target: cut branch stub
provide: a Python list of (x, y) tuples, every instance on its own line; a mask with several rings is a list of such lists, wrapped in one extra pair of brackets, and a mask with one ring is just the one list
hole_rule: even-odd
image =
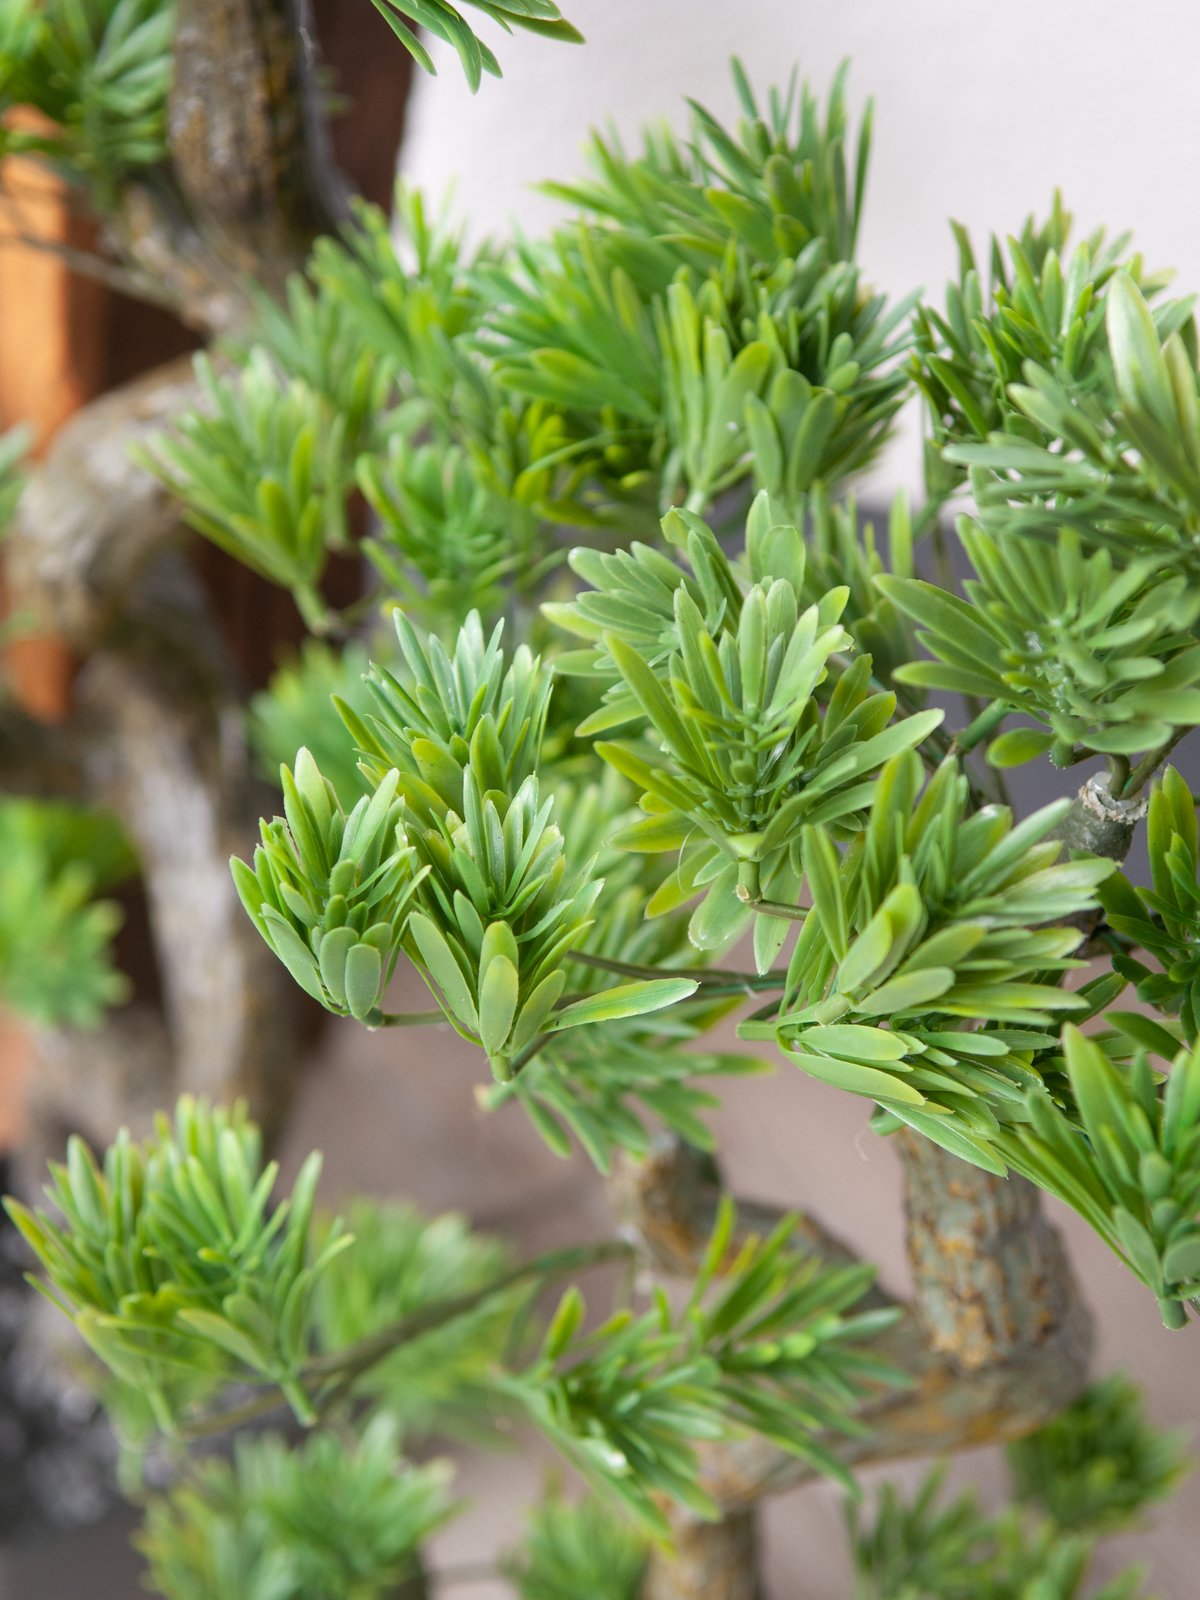
[(1124, 860), (1130, 849), (1138, 823), (1146, 816), (1149, 797), (1144, 794), (1128, 799), (1114, 797), (1104, 774), (1094, 774), (1080, 786), (1069, 811), (1055, 830), (1055, 836), (1062, 840), (1067, 851), (1083, 851), (1119, 862)]

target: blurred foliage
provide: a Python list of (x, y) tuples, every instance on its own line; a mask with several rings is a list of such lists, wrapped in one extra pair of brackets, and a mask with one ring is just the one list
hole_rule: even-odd
[(238, 1375), (276, 1383), (300, 1419), (313, 1420), (302, 1372), (309, 1346), (314, 1284), (349, 1238), (334, 1228), (315, 1257), (310, 1252), (310, 1227), (320, 1160), (315, 1154), (306, 1161), (287, 1200), (272, 1204), (278, 1164), (262, 1162), (260, 1133), (240, 1107), (229, 1112), (183, 1097), (172, 1123), (161, 1117), (153, 1136), (139, 1145), (124, 1130), (99, 1163), (79, 1137), (69, 1142), (66, 1165), (52, 1164), (48, 1196), (58, 1217), (8, 1200), (6, 1210), (36, 1254), (49, 1280), (46, 1296), (67, 1313), (100, 1360), (122, 1379), (143, 1389), (162, 1431), (175, 1431), (182, 1411)]
[(884, 1484), (873, 1522), (868, 1524), (855, 1507), (850, 1510), (850, 1528), (856, 1575), (853, 1600), (1151, 1600), (1141, 1569), (1131, 1569), (1105, 1585), (1089, 1579), (1094, 1548), (1087, 1538), (1064, 1531), (1051, 1522), (1031, 1523), (1016, 1508), (991, 1518), (982, 1511), (974, 1494), (968, 1490), (947, 1505), (940, 1503), (943, 1472), (935, 1469), (910, 1501), (903, 1500), (893, 1484)]
[(1116, 1532), (1138, 1521), (1148, 1506), (1172, 1493), (1189, 1468), (1182, 1432), (1156, 1429), (1146, 1420), (1141, 1392), (1127, 1377), (1115, 1374), (1093, 1385), (1047, 1425), (1006, 1446), (1017, 1498), (1040, 1509), (1063, 1531), (1093, 1535)]
[[(1064, 1052), (1073, 1103), (1064, 1113), (1044, 1091), (1029, 1094), (1029, 1122), (1005, 1133), (999, 1144), (1004, 1157), (1017, 1170), (1077, 1210), (1158, 1298), (1165, 1325), (1178, 1328), (1187, 1322), (1187, 1308), (1200, 1294), (1200, 1043), (1176, 1055), (1162, 1090), (1143, 1049), (1128, 1070), (1110, 1060), (1101, 1045), (1069, 1026), (1064, 1031)], [(1126, 1024), (1158, 1054), (1178, 1043), (1149, 1018)]]
[(647, 1554), (645, 1542), (633, 1526), (599, 1499), (588, 1495), (572, 1503), (556, 1488), (534, 1509), (520, 1550), (505, 1563), (505, 1574), (521, 1600), (575, 1600), (584, 1595), (590, 1600), (638, 1600)]
[(124, 999), (128, 991), (127, 979), (114, 966), (112, 940), (122, 917), (116, 904), (96, 896), (131, 875), (137, 867), (125, 837), (110, 816), (65, 804), (6, 798), (0, 799), (0, 1003), (40, 1027), (96, 1027), (109, 1007)]
[[(1100, 891), (1108, 926), (1122, 941), (1112, 957), (1115, 969), (1135, 984), (1138, 997), (1161, 1013), (1178, 1016), (1185, 1040), (1200, 1039), (1200, 839), (1193, 796), (1179, 771), (1169, 766), (1151, 789), (1146, 832), (1152, 885), (1136, 888), (1122, 875), (1113, 875)], [(1144, 953), (1157, 963), (1151, 969), (1134, 952)]]
[(375, 1419), (351, 1445), (326, 1431), (310, 1435), (302, 1445), (292, 1445), (276, 1433), (237, 1439), (232, 1461), (206, 1459), (167, 1493), (150, 1497), (137, 1543), (148, 1564), (148, 1587), (169, 1600), (328, 1600), (333, 1594), (348, 1600), (390, 1600), (401, 1584), (419, 1574), (419, 1546), (450, 1513), (447, 1464), (434, 1462), (420, 1467), (397, 1463), (398, 1437), (385, 1419)]
[[(332, 1263), (316, 1291), (315, 1313), (318, 1341), (329, 1352), (358, 1343), (428, 1306), (471, 1295), (492, 1284), (511, 1264), (511, 1253), (502, 1241), (472, 1232), (463, 1217), (449, 1213), (430, 1220), (408, 1205), (359, 1199), (346, 1208), (345, 1219), (355, 1245)], [(399, 1425), (405, 1438), (452, 1431), (479, 1432), (480, 1416), (495, 1395), (489, 1375), (513, 1328), (516, 1305), (511, 1295), (487, 1298), (445, 1326), (402, 1343), (363, 1377), (357, 1391), (379, 1406)]]
[(171, 79), (174, 6), (167, 0), (7, 0), (0, 14), (0, 112), (32, 106), (52, 126), (31, 128), (4, 116), (0, 155), (29, 154), (46, 160), (70, 180), (87, 184), (100, 211), (115, 206), (121, 181), (165, 161), (167, 98)]
[[(698, 511), (734, 485), (768, 487), (787, 508), (867, 464), (886, 435), (909, 382), (899, 363), (908, 303), (892, 307), (865, 286), (853, 261), (869, 150), (869, 114), (852, 149), (843, 70), (824, 105), (796, 83), (760, 104), (735, 66), (741, 117), (732, 132), (697, 107), (690, 143), (656, 132), (637, 155), (598, 138), (593, 146), (596, 180), (552, 189), (579, 214), (543, 240), (472, 249), (412, 191), (397, 195), (403, 245), (398, 254), (383, 213), (360, 205), (342, 240), (317, 243), (311, 286), (297, 281), (236, 351), (244, 376), (205, 377), (209, 401), (155, 449), (159, 471), (183, 499), (196, 526), (295, 594), (311, 625), (332, 626), (313, 594), (326, 554), (344, 541), (347, 500), (356, 482), (380, 520), (365, 547), (389, 591), (436, 628), (459, 624), (473, 608), (494, 620), (510, 593), (530, 598), (561, 560), (560, 527), (578, 527), (600, 541), (612, 531), (645, 528), (678, 497)], [(469, 75), (495, 64), (477, 55), (470, 25), (440, 1), (421, 5), (421, 23), (459, 48)], [(484, 8), (495, 20), (560, 29), (555, 9), (538, 4)]]
[(371, 705), (365, 683), (370, 661), (365, 646), (353, 641), (340, 651), (321, 641), (307, 640), (297, 657), (276, 669), (266, 690), (252, 697), (248, 710), (248, 733), (264, 776), (276, 782), (281, 767), (290, 762), (300, 747), (308, 748), (322, 774), (331, 782), (341, 808), (348, 812), (372, 787), (359, 768), (354, 750), (347, 743), (344, 724), (334, 702), (336, 697), (362, 715)]

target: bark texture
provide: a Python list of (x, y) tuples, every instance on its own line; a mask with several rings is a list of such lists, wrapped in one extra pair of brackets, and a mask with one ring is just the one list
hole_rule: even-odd
[(193, 327), (212, 332), (228, 331), (246, 317), (249, 283), (278, 294), (288, 274), (302, 264), (315, 235), (332, 230), (345, 212), (346, 188), (332, 165), (316, 71), (315, 40), (304, 0), (178, 0), (174, 75), (169, 110), (170, 170), (127, 188), (121, 207), (108, 221), (108, 234), (120, 257)]
[[(1091, 1323), (1056, 1231), (1043, 1219), (1039, 1191), (1019, 1178), (1000, 1179), (965, 1164), (916, 1136), (901, 1136), (908, 1247), (915, 1285), (911, 1305), (873, 1288), (868, 1304), (897, 1306), (903, 1314), (878, 1340), (877, 1350), (909, 1377), (909, 1387), (878, 1390), (860, 1410), (864, 1434), (823, 1440), (849, 1467), (947, 1452), (1018, 1436), (1044, 1423), (1077, 1395), (1086, 1383), (1092, 1347)], [(749, 1438), (700, 1448), (700, 1484), (722, 1509), (722, 1520), (707, 1524), (685, 1514), (675, 1518), (676, 1553), (652, 1556), (644, 1600), (700, 1593), (708, 1600), (728, 1600), (754, 1593), (753, 1510), (764, 1497), (791, 1488), (812, 1476), (811, 1468), (763, 1440)], [(654, 1268), (666, 1276), (687, 1275), (701, 1259), (719, 1199), (719, 1183), (711, 1161), (671, 1138), (662, 1140), (645, 1163), (625, 1163), (613, 1182), (613, 1204), (622, 1227), (641, 1241)], [(801, 1216), (797, 1238), (821, 1259), (837, 1265), (855, 1259), (853, 1252), (815, 1219)], [(770, 1228), (780, 1217), (777, 1209), (738, 1202), (741, 1235)], [(734, 1572), (728, 1552), (737, 1546), (745, 1569)]]
[[(169, 495), (129, 455), (199, 397), (189, 362), (181, 360), (86, 405), (60, 431), (24, 494), (5, 557), (14, 603), (82, 659), (67, 722), (48, 728), (8, 706), (0, 716), (0, 776), (7, 790), (92, 800), (118, 813), (138, 852), (155, 949), (161, 1012), (119, 1011), (91, 1041), (52, 1036), (42, 1039), (30, 1150), (54, 1149), (68, 1130), (107, 1142), (122, 1121), (137, 1124), (184, 1089), (224, 1098), (243, 1093), (268, 1126), (281, 1115), (298, 1038), (295, 990), (240, 911), (227, 866), (231, 852), (246, 853), (269, 798), (254, 780), (241, 731), (241, 692), (201, 583), (184, 559), (187, 535)], [(129, 189), (107, 228), (124, 263), (195, 327), (225, 332), (246, 316), (248, 281), (273, 292), (304, 262), (316, 233), (335, 224), (343, 190), (328, 158), (322, 106), (314, 86), (314, 45), (301, 0), (179, 0), (167, 168)]]
[(674, 1553), (669, 1561), (654, 1560), (648, 1572), (643, 1589), (643, 1600), (763, 1600), (758, 1578), (759, 1564), (756, 1519), (752, 1508), (732, 1513), (716, 1523), (682, 1522), (676, 1528)]

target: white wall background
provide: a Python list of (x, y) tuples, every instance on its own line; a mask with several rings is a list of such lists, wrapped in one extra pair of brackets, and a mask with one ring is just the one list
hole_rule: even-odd
[[(450, 51), (437, 49), (440, 78), (420, 83), (404, 157), (407, 174), (435, 194), (454, 181), (458, 209), (478, 232), (502, 233), (514, 215), (532, 232), (554, 216), (554, 205), (528, 191), (540, 178), (576, 175), (588, 128), (610, 119), (627, 135), (650, 117), (683, 122), (685, 95), (699, 99), (722, 118), (736, 115), (726, 61), (740, 54), (756, 87), (785, 82), (793, 64), (821, 90), (843, 57), (852, 59), (851, 96), (856, 106), (875, 97), (875, 143), (860, 256), (872, 279), (895, 295), (919, 286), (939, 295), (956, 259), (946, 219), (960, 219), (978, 237), (1014, 230), (1031, 210), (1044, 215), (1055, 187), (1060, 187), (1082, 233), (1103, 222), (1116, 232), (1131, 228), (1151, 267), (1175, 266), (1179, 292), (1200, 290), (1200, 73), (1200, 6), (1193, 0), (854, 0), (822, 4), (774, 0), (562, 0), (564, 11), (587, 36), (585, 47), (565, 47), (526, 34), (494, 40), (506, 77), (470, 96)], [(917, 451), (911, 428), (886, 463), (891, 481), (918, 482)]]

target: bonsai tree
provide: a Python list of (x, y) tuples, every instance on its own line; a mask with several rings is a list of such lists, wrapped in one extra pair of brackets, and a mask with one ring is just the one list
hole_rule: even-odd
[[(123, 506), (111, 499), (81, 566), (48, 564), (45, 474), (25, 489), (13, 538), (32, 597), (102, 633), (179, 517), (291, 595), (315, 639), (250, 711), (256, 748), (281, 768), (282, 811), (245, 838), (245, 773), (204, 778), (211, 829), (192, 841), (141, 785), (122, 808), (180, 990), (164, 1081), (187, 1091), (151, 1128), (118, 1133), (100, 1157), (76, 1137), (52, 1172), (48, 1210), (9, 1205), (55, 1299), (91, 1347), (125, 1447), (126, 1483), (145, 1494), (150, 1583), (171, 1600), (312, 1600), (425, 1592), (421, 1544), (451, 1509), (444, 1466), (421, 1459), (421, 1441), (479, 1415), (522, 1418), (554, 1444), (587, 1493), (552, 1492), (509, 1571), (524, 1596), (756, 1596), (755, 1507), (764, 1496), (820, 1473), (853, 1490), (861, 1465), (1013, 1439), (1014, 1507), (997, 1520), (928, 1486), (851, 1521), (859, 1596), (1134, 1597), (1141, 1576), (1089, 1583), (1093, 1539), (1135, 1516), (1180, 1473), (1179, 1442), (1149, 1430), (1123, 1381), (1090, 1384), (1091, 1320), (1041, 1195), (1074, 1207), (1182, 1330), (1200, 1292), (1200, 1049), (1195, 1020), (1200, 889), (1195, 799), (1169, 756), (1200, 717), (1200, 409), (1193, 315), (1118, 237), (1072, 242), (1062, 204), (979, 261), (966, 235), (944, 307), (875, 293), (855, 261), (871, 126), (850, 127), (843, 72), (823, 99), (793, 82), (759, 96), (736, 65), (737, 126), (696, 109), (686, 139), (656, 129), (633, 151), (597, 136), (588, 180), (551, 186), (565, 219), (546, 239), (478, 245), (405, 190), (397, 219), (360, 204), (340, 227), (314, 151), (315, 108), (287, 6), (235, 6), (284, 109), (271, 211), (249, 148), (223, 188), (199, 8), (61, 3), (80, 66), (66, 99), (49, 5), (12, 12), (7, 91), (58, 119), (38, 148), (91, 179), (119, 259), (225, 337), (217, 356), (141, 397)], [(449, 1024), (478, 1049), (482, 1106), (529, 1119), (552, 1150), (610, 1175), (614, 1235), (523, 1261), (452, 1219), (366, 1202), (331, 1220), (316, 1212), (317, 1155), (284, 1194), (238, 1086), (276, 1116), (299, 990), (371, 1030)], [(854, 1094), (903, 1162), (913, 1301), (902, 1304), (813, 1216), (777, 1216), (725, 1193), (705, 1120), (722, 1078), (766, 1063)], [(926, 405), (928, 499), (915, 518), (901, 497), (877, 532), (845, 491), (917, 394)], [(53, 902), (72, 951), (65, 980), (37, 990), (44, 1021), (79, 1024), (115, 997), (88, 887)], [(405, 18), (453, 43), (473, 84), (496, 63), (463, 15), (437, 0), (378, 1), (403, 43), (429, 65)], [(199, 931), (172, 860), (209, 874), (220, 839), (233, 845), (232, 881)], [(1060, 774), (1061, 800), (1018, 818), (1004, 774), (1034, 760)], [(550, 0), (477, 4), (493, 21), (571, 36)], [(372, 575), (362, 600), (331, 603), (328, 564), (349, 551)], [(26, 749), (45, 771), (80, 770), (71, 727)], [(401, 963), (428, 985), (429, 1009), (397, 1013), (388, 990)], [(119, 658), (108, 670), (167, 725), (179, 715)], [(1151, 886), (1120, 872), (1143, 818)], [(711, 1029), (733, 1013), (753, 1056), (713, 1047)], [(137, 1489), (149, 1449), (174, 1478), (167, 1490)], [(231, 1455), (185, 1448), (232, 1434)]]

